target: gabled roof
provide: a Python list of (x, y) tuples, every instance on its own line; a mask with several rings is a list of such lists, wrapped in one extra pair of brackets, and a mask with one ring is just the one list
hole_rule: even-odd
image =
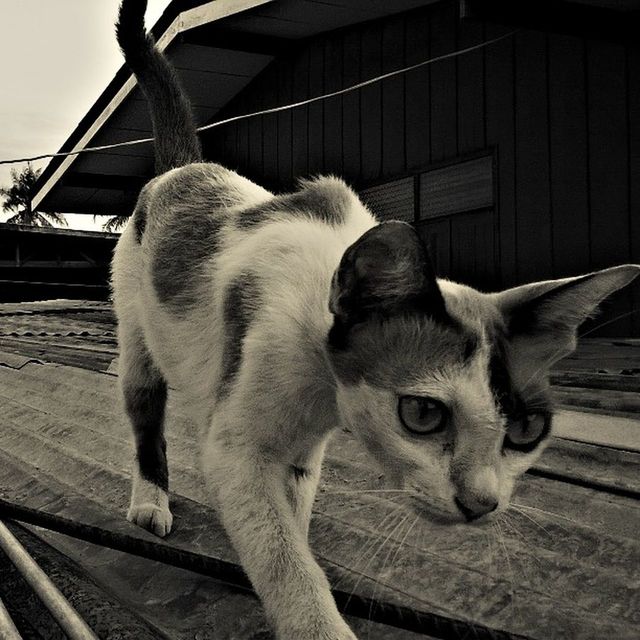
[[(151, 31), (176, 68), (191, 99), (198, 126), (214, 121), (217, 113), (277, 56), (299, 44), (301, 40), (346, 26), (428, 5), (435, 0), (366, 0), (219, 0), (206, 2), (202, 0), (173, 0)], [(34, 203), (40, 210), (100, 214), (127, 213), (130, 207), (131, 197), (153, 173), (153, 148), (148, 144), (53, 159), (43, 172), (38, 182)], [(127, 68), (123, 66), (59, 151), (150, 137), (151, 127), (145, 100)]]

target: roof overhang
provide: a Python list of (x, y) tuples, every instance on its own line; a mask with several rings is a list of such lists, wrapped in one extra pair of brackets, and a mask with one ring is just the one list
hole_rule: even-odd
[[(75, 151), (90, 146), (96, 146), (135, 138), (135, 134), (139, 131), (138, 137), (145, 137), (150, 133), (149, 122), (143, 128), (131, 127), (113, 127), (106, 138), (121, 138), (99, 143), (95, 142), (106, 123), (114, 118), (116, 113), (125, 109), (123, 105), (136, 86), (135, 80), (124, 64), (112, 82), (91, 109), (83, 120), (60, 150), (62, 152)], [(47, 206), (46, 198), (63, 177), (67, 176), (65, 184), (68, 188), (82, 190), (116, 189), (128, 191), (137, 189), (145, 180), (144, 174), (139, 176), (128, 174), (121, 176), (108, 172), (104, 174), (92, 171), (77, 171), (71, 174), (70, 168), (79, 158), (78, 154), (54, 159), (40, 177), (33, 203), (34, 207), (44, 210), (56, 210), (56, 205)], [(175, 6), (183, 3), (173, 2), (152, 30), (161, 50), (166, 51), (180, 34), (200, 26), (267, 3), (273, 0), (213, 0), (181, 11)], [(122, 116), (124, 121), (134, 123), (144, 121), (145, 117), (139, 118), (134, 112), (141, 110), (141, 105), (129, 105), (129, 113)], [(121, 154), (140, 157), (140, 148), (131, 148), (133, 154), (118, 149), (116, 156)], [(261, 64), (256, 60), (256, 67), (264, 66), (269, 61), (264, 59)], [(142, 151), (142, 157), (149, 157), (150, 153)], [(138, 95), (137, 102), (143, 98)]]
[[(213, 122), (219, 111), (248, 84), (276, 57), (298, 46), (305, 39), (346, 26), (406, 11), (433, 3), (438, 0), (367, 0), (234, 0), (173, 0), (152, 30), (159, 45), (174, 65), (191, 100), (198, 126)], [(44, 170), (36, 186), (34, 206), (44, 211), (115, 215), (129, 212), (132, 200), (140, 188), (153, 174), (153, 150), (151, 144), (145, 144), (54, 158)], [(151, 126), (145, 99), (127, 68), (123, 66), (59, 151), (66, 152), (151, 136)]]
[[(407, 11), (433, 3), (437, 0), (264, 0), (173, 0), (152, 30), (159, 44), (174, 65), (191, 100), (197, 125), (204, 125), (215, 121), (217, 114), (275, 58), (286, 54), (309, 38), (347, 26)], [(116, 215), (129, 213), (140, 187), (153, 176), (153, 149), (150, 143), (52, 159), (36, 185), (35, 206), (44, 211)], [(635, 39), (638, 30), (639, 0), (460, 0), (463, 16), (535, 29), (617, 38), (628, 33)], [(145, 100), (127, 68), (123, 66), (62, 147), (61, 152), (151, 137), (151, 125)]]

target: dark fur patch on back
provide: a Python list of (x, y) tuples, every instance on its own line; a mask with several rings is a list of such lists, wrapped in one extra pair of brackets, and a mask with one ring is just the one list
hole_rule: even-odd
[(224, 305), (225, 340), (221, 372), (220, 385), (218, 396), (222, 398), (228, 395), (241, 365), (243, 345), (246, 334), (253, 319), (256, 307), (259, 301), (260, 292), (257, 279), (253, 274), (244, 274), (229, 284), (225, 292)]
[(331, 225), (339, 225), (344, 223), (351, 206), (358, 202), (357, 197), (353, 191), (341, 181), (335, 178), (321, 178), (316, 181), (304, 183), (302, 188), (296, 192), (277, 196), (260, 205), (246, 210), (239, 213), (236, 219), (236, 227), (244, 229), (249, 229), (277, 219), (288, 219), (295, 218), (316, 220)]
[(160, 302), (179, 312), (196, 304), (199, 298), (198, 287), (207, 260), (215, 254), (218, 248), (218, 235), (224, 223), (224, 219), (216, 217), (211, 213), (201, 215), (193, 214), (182, 219), (174, 218), (165, 228), (165, 233), (156, 246), (153, 264), (153, 285)]
[(232, 203), (230, 191), (224, 186), (226, 169), (217, 165), (200, 164), (186, 167), (159, 186), (155, 197), (153, 215), (160, 217), (160, 225), (152, 257), (153, 283), (159, 301), (178, 313), (198, 303), (199, 290), (205, 266), (218, 250), (220, 232), (228, 219), (226, 207)]

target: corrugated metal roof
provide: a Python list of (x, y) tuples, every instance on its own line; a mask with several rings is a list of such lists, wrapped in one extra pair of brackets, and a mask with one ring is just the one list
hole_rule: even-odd
[[(635, 638), (640, 594), (632, 587), (640, 557), (637, 465), (640, 455), (601, 438), (612, 420), (606, 415), (565, 412), (562, 438), (555, 438), (534, 471), (519, 484), (515, 500), (527, 514), (513, 511), (501, 530), (421, 522), (410, 531), (379, 527), (409, 513), (388, 494), (365, 492), (378, 486), (379, 478), (368, 457), (347, 432), (339, 432), (329, 447), (311, 528), (312, 547), (334, 586), (385, 601), (539, 639), (578, 637), (586, 640), (606, 637)], [(116, 376), (106, 371), (117, 354), (113, 343), (96, 359), (92, 339), (115, 327), (107, 304), (58, 302), (0, 306), (0, 326), (18, 335), (0, 337), (0, 491), (1, 497), (157, 545), (236, 562), (236, 557), (207, 499), (196, 464), (196, 430), (182, 412), (180, 394), (173, 393), (169, 404), (167, 437), (176, 530), (165, 540), (160, 540), (124, 520), (129, 491), (130, 431), (119, 407)], [(60, 548), (118, 587), (127, 598), (138, 599), (139, 611), (173, 634), (205, 633), (212, 619), (232, 637), (267, 627), (255, 601), (231, 595), (228, 589), (197, 577), (154, 565), (162, 575), (178, 577), (175, 590), (154, 589), (142, 563), (111, 560), (110, 553), (50, 536)], [(603, 367), (619, 381), (640, 368), (640, 342), (589, 340), (563, 368), (574, 375), (595, 376)], [(362, 638), (408, 638), (413, 636), (361, 621), (354, 622)], [(578, 442), (587, 420), (598, 421), (599, 445)], [(45, 336), (33, 336), (29, 347), (23, 341), (29, 319)], [(65, 330), (59, 338), (55, 350), (46, 338)], [(638, 419), (628, 418), (627, 430), (638, 431)], [(33, 359), (30, 349), (39, 342), (39, 358)], [(241, 617), (229, 616), (236, 606), (244, 612)], [(14, 353), (3, 354), (11, 344)]]

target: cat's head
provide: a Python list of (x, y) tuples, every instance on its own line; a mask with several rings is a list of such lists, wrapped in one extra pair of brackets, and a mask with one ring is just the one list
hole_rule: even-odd
[(548, 442), (551, 430), (552, 408), (549, 390), (549, 370), (552, 364), (576, 348), (576, 330), (604, 298), (630, 282), (640, 271), (640, 266), (625, 265), (578, 277), (530, 284), (498, 293), (485, 294), (463, 285), (436, 279), (426, 248), (411, 225), (389, 221), (371, 229), (346, 251), (333, 278), (329, 304), (335, 321), (328, 337), (328, 353), (338, 384), (338, 404), (342, 419), (383, 467), (390, 486), (414, 491), (425, 510), (448, 518), (473, 520), (508, 507), (516, 478), (534, 463)]

